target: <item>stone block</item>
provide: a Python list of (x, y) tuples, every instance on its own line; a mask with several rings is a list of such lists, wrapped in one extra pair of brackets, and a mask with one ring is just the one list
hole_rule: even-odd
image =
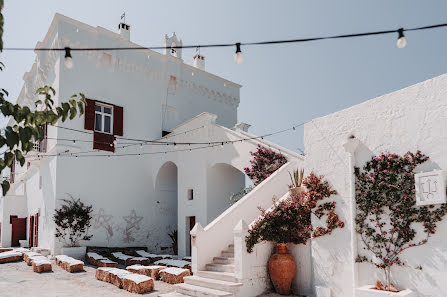
[(154, 287), (154, 283), (153, 279), (147, 276), (138, 274), (131, 273), (122, 277), (122, 283), (123, 289), (124, 289), (130, 292), (135, 293), (141, 294), (152, 291)]
[(0, 264), (4, 263), (20, 261), (22, 260), (22, 252), (8, 251), (6, 252), (0, 253)]
[(183, 278), (191, 275), (190, 271), (187, 269), (171, 267), (162, 270), (159, 272), (160, 274), (161, 279), (165, 282), (171, 284), (175, 284), (182, 283), (184, 282)]
[(143, 275), (145, 275), (154, 279), (157, 280), (160, 278), (159, 272), (168, 267), (164, 266), (154, 265), (150, 266), (132, 265), (133, 266), (128, 266), (126, 269), (131, 272)]

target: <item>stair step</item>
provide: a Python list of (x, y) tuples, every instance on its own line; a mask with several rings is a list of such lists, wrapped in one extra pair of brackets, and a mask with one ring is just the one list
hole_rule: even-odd
[(158, 297), (191, 297), (187, 295), (186, 295), (176, 292), (168, 292), (170, 293), (166, 293), (158, 295)]
[(234, 251), (231, 251), (225, 250), (221, 252), (221, 255), (224, 257), (233, 257), (234, 259)]
[(206, 271), (198, 271), (195, 275), (205, 278), (220, 280), (231, 282), (237, 282), (237, 278), (236, 278), (234, 273), (226, 272)]
[(213, 263), (222, 264), (234, 264), (234, 258), (232, 257), (214, 257), (213, 259)]
[(209, 263), (211, 264), (206, 264), (206, 270), (216, 271), (219, 272), (234, 272), (234, 264), (221, 264)]
[(177, 292), (191, 296), (198, 297), (234, 297), (233, 293), (214, 289), (197, 286), (185, 283), (180, 283), (182, 284), (178, 284), (174, 285), (176, 289)]
[(203, 287), (226, 291), (234, 293), (241, 285), (242, 287), (242, 283), (223, 281), (225, 280), (219, 280), (210, 278), (206, 278), (194, 275), (195, 276), (184, 277), (184, 283)]

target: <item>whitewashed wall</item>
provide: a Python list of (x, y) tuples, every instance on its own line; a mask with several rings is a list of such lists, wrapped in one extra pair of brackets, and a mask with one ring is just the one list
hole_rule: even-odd
[[(330, 183), (339, 193), (335, 198), (341, 219), (347, 223), (350, 218), (348, 200), (349, 194), (348, 155), (342, 146), (350, 135), (354, 135), (361, 143), (356, 165), (361, 167), (372, 155), (388, 152), (403, 154), (408, 151), (420, 150), (430, 157), (430, 162), (418, 170), (429, 171), (433, 169), (447, 169), (447, 156), (445, 148), (447, 147), (447, 75), (443, 75), (398, 91), (391, 93), (324, 117), (313, 120), (305, 125), (306, 168), (326, 177)], [(405, 251), (402, 255), (402, 260), (412, 267), (397, 267), (392, 270), (393, 282), (400, 288), (409, 288), (416, 291), (422, 297), (434, 297), (447, 296), (447, 284), (445, 280), (447, 273), (447, 218), (439, 224), (437, 233), (431, 237), (428, 244)], [(306, 271), (307, 278), (312, 280), (313, 286), (321, 286), (331, 288), (333, 297), (343, 297), (352, 296), (352, 279), (349, 224), (344, 229), (335, 231), (332, 235), (314, 239), (312, 243), (312, 268)], [(368, 264), (360, 264), (359, 269), (359, 286), (373, 283), (381, 276), (375, 268)], [(295, 283), (297, 292), (301, 291), (298, 279)], [(412, 268), (419, 265), (423, 267), (423, 271)]]

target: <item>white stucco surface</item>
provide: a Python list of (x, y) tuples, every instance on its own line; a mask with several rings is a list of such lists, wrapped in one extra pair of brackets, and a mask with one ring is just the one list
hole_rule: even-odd
[[(350, 135), (354, 135), (361, 143), (356, 155), (356, 166), (361, 166), (374, 155), (383, 152), (403, 154), (409, 151), (419, 150), (431, 157), (430, 161), (419, 168), (420, 172), (447, 168), (447, 156), (444, 149), (447, 145), (447, 75), (443, 75), (396, 92), (391, 93), (327, 116), (315, 119), (305, 125), (306, 170), (325, 175), (330, 184), (338, 191), (338, 195), (334, 198), (337, 203), (337, 211), (343, 221), (349, 222), (350, 218), (348, 197), (349, 197), (348, 153), (342, 147)], [(412, 289), (421, 297), (447, 296), (447, 286), (445, 282), (447, 262), (443, 260), (447, 255), (446, 240), (447, 220), (438, 223), (438, 232), (430, 238), (426, 245), (410, 249), (404, 252), (401, 258), (409, 266), (392, 268), (393, 281), (399, 289)], [(343, 229), (337, 230), (331, 235), (312, 240), (312, 269), (307, 270), (307, 278), (312, 280), (312, 284), (330, 288), (333, 297), (343, 297), (352, 296), (352, 279), (349, 224)], [(382, 278), (378, 270), (368, 264), (358, 264), (358, 286), (373, 284), (377, 278)], [(297, 278), (297, 293), (302, 290)], [(414, 268), (419, 265), (423, 266), (422, 271)]]

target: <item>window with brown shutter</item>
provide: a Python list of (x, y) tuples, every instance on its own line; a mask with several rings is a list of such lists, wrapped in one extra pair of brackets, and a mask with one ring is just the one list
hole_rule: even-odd
[(85, 116), (84, 127), (85, 129), (94, 131), (93, 136), (93, 148), (95, 149), (113, 152), (115, 151), (114, 142), (116, 136), (123, 136), (123, 107), (96, 100), (87, 99), (87, 106), (85, 112)]

